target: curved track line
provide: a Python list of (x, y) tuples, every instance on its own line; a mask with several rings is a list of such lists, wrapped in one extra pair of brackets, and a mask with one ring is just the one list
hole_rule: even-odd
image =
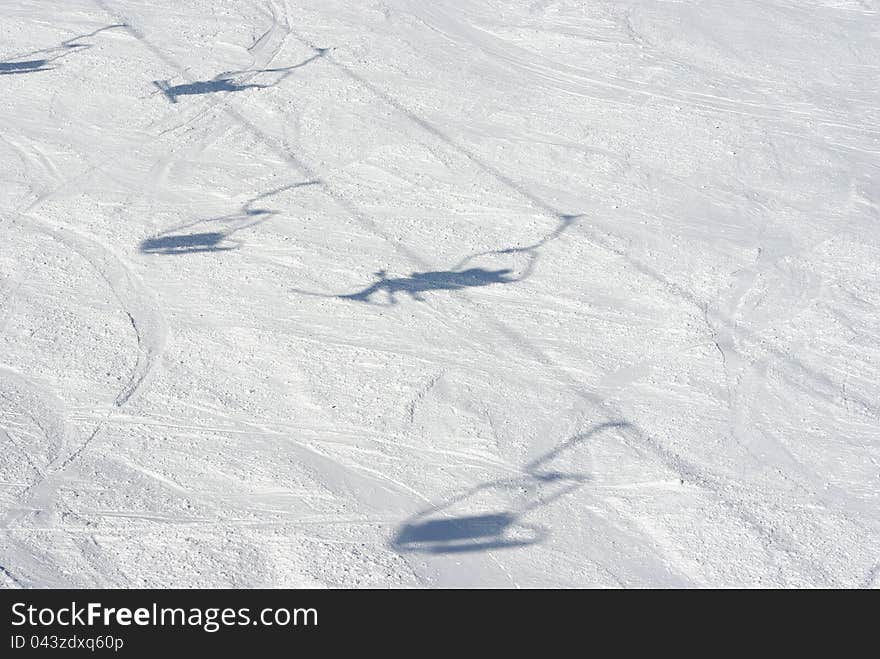
[(127, 383), (115, 398), (115, 407), (123, 407), (144, 384), (161, 355), (167, 332), (164, 320), (152, 295), (134, 274), (129, 267), (108, 248), (99, 242), (67, 227), (56, 227), (28, 213), (18, 213), (35, 228), (53, 238), (88, 261), (109, 287), (114, 297), (128, 317), (136, 336), (138, 347), (138, 356)]

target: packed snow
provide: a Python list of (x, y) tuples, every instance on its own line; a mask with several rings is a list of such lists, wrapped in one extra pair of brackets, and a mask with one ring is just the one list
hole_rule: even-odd
[(0, 0), (0, 584), (9, 587), (880, 587), (880, 0), (793, 0)]

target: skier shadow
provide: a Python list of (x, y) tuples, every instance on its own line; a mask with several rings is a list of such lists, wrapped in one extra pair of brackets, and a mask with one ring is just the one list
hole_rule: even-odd
[[(54, 63), (75, 53), (92, 48), (94, 44), (77, 43), (82, 39), (93, 37), (104, 31), (124, 27), (123, 23), (103, 27), (87, 34), (80, 35), (64, 41), (57, 47), (36, 50), (13, 57), (9, 60), (0, 62), (0, 75), (8, 75), (49, 71), (58, 67)], [(36, 56), (42, 56), (37, 58), (24, 60), (20, 58)]]
[[(203, 219), (174, 227), (153, 237), (143, 240), (140, 245), (140, 252), (147, 254), (178, 255), (205, 252), (215, 252), (228, 251), (240, 248), (243, 243), (231, 237), (245, 229), (251, 228), (277, 214), (275, 210), (253, 207), (260, 201), (292, 189), (316, 184), (316, 181), (306, 181), (277, 188), (248, 200), (236, 213), (213, 218)], [(183, 230), (205, 225), (212, 225), (216, 223), (221, 225), (221, 230), (201, 231), (190, 233), (179, 233)]]
[(9, 75), (21, 73), (28, 73), (52, 70), (54, 67), (47, 66), (51, 60), (45, 59), (14, 62), (0, 62), (0, 75)]
[(425, 301), (423, 293), (436, 290), (459, 290), (463, 288), (485, 286), (497, 283), (511, 283), (519, 280), (508, 276), (513, 271), (509, 269), (489, 270), (481, 268), (471, 268), (463, 271), (441, 271), (413, 272), (409, 277), (389, 278), (385, 270), (375, 273), (379, 280), (357, 293), (333, 296), (342, 299), (371, 303), (372, 296), (382, 291), (386, 293), (389, 305), (397, 304), (396, 294), (403, 292), (407, 294), (415, 301)]
[[(329, 49), (318, 49), (318, 53), (300, 63), (289, 67), (262, 69), (255, 69), (221, 73), (211, 80), (190, 82), (171, 86), (167, 80), (157, 80), (152, 82), (165, 96), (171, 103), (176, 104), (181, 96), (209, 94), (223, 92), (230, 93), (253, 89), (264, 89), (278, 85), (295, 70), (304, 66), (324, 56)], [(281, 74), (273, 82), (266, 84), (247, 82), (255, 77), (271, 73)]]
[[(327, 295), (293, 288), (294, 292), (306, 295), (355, 301), (382, 306), (393, 306), (397, 304), (397, 294), (406, 293), (415, 301), (426, 301), (422, 293), (439, 290), (458, 290), (474, 287), (521, 282), (530, 277), (540, 256), (540, 249), (549, 242), (560, 237), (565, 230), (581, 216), (578, 215), (563, 215), (555, 229), (535, 243), (527, 246), (480, 252), (470, 255), (448, 270), (440, 271), (412, 272), (408, 277), (388, 277), (387, 271), (381, 270), (375, 273), (377, 280), (360, 291), (348, 294)], [(479, 267), (464, 268), (480, 256), (514, 254), (527, 254), (528, 262), (521, 275), (514, 276), (511, 268), (491, 270)], [(378, 302), (373, 302), (373, 297), (383, 292), (388, 300), (384, 305)]]
[[(390, 543), (391, 548), (400, 553), (450, 554), (524, 547), (542, 542), (550, 532), (544, 527), (522, 521), (525, 516), (536, 510), (550, 505), (582, 487), (590, 478), (584, 473), (553, 470), (551, 463), (584, 442), (604, 431), (628, 427), (629, 422), (613, 421), (600, 424), (589, 430), (571, 437), (524, 467), (523, 476), (496, 480), (478, 485), (440, 505), (433, 506), (418, 513), (400, 526)], [(455, 515), (449, 512), (456, 507), (487, 508), (492, 504), (479, 503), (479, 497), (503, 494), (508, 498), (518, 495), (523, 499), (506, 510), (487, 510), (478, 514)]]

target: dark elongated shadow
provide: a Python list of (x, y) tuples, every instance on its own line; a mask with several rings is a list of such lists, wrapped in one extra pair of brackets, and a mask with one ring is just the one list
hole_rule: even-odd
[[(376, 271), (377, 281), (357, 292), (347, 294), (327, 295), (293, 288), (294, 292), (314, 296), (327, 297), (373, 304), (381, 304), (373, 300), (374, 296), (385, 295), (387, 307), (398, 304), (397, 294), (404, 293), (416, 301), (425, 301), (423, 293), (441, 290), (455, 290), (499, 284), (504, 284), (520, 282), (530, 277), (540, 256), (540, 250), (548, 243), (559, 238), (580, 216), (576, 215), (566, 215), (561, 217), (557, 226), (550, 232), (534, 243), (523, 247), (512, 247), (475, 253), (466, 257), (449, 270), (439, 271), (414, 272), (406, 277), (388, 277), (385, 270)], [(527, 254), (528, 262), (522, 274), (514, 277), (512, 269), (501, 269), (491, 270), (478, 267), (462, 269), (477, 258), (484, 256), (511, 254)]]
[(94, 44), (78, 43), (83, 39), (91, 38), (105, 31), (125, 27), (121, 23), (103, 27), (86, 34), (79, 35), (64, 41), (58, 46), (36, 50), (10, 57), (8, 60), (0, 62), (0, 75), (9, 75), (48, 71), (57, 68), (57, 62), (75, 53), (92, 48)]
[[(375, 273), (377, 281), (354, 293), (344, 294), (325, 294), (296, 288), (290, 289), (295, 293), (311, 296), (353, 301), (384, 306), (393, 306), (398, 303), (397, 294), (402, 293), (408, 294), (413, 301), (425, 301), (424, 293), (434, 291), (451, 291), (497, 284), (506, 284), (521, 281), (519, 277), (511, 276), (512, 269), (489, 270), (481, 268), (471, 268), (466, 270), (457, 270), (414, 272), (405, 277), (388, 277), (386, 271), (382, 270)], [(386, 303), (373, 301), (373, 297), (384, 293)]]
[(48, 66), (50, 60), (44, 59), (32, 60), (16, 62), (0, 62), (0, 75), (7, 75), (23, 73), (27, 73), (52, 70), (55, 67)]
[(473, 268), (463, 271), (451, 271), (413, 272), (409, 277), (388, 278), (385, 271), (377, 271), (378, 281), (356, 293), (334, 296), (341, 299), (372, 303), (372, 297), (382, 291), (386, 294), (389, 306), (397, 303), (396, 294), (405, 292), (415, 301), (424, 301), (422, 294), (429, 291), (446, 290), (457, 290), (465, 288), (485, 286), (498, 283), (510, 283), (518, 280), (509, 276), (511, 269), (487, 270), (480, 268)]
[[(575, 435), (524, 466), (522, 477), (496, 480), (480, 484), (444, 502), (420, 512), (401, 525), (390, 542), (391, 548), (400, 553), (446, 554), (517, 548), (540, 543), (550, 532), (541, 526), (524, 522), (523, 517), (535, 510), (549, 505), (583, 486), (588, 480), (588, 475), (580, 472), (563, 472), (550, 469), (549, 465), (561, 455), (600, 433), (607, 430), (628, 428), (630, 424), (620, 421), (601, 423), (586, 432)], [(494, 510), (473, 514), (450, 515), (451, 508), (470, 507), (477, 496), (486, 493), (512, 493), (532, 490), (532, 495), (524, 501), (508, 510)]]
[(166, 97), (172, 103), (176, 104), (179, 96), (208, 94), (222, 92), (232, 93), (249, 89), (262, 89), (269, 85), (251, 84), (242, 84), (234, 82), (232, 78), (217, 78), (210, 81), (199, 81), (192, 83), (171, 86), (165, 81), (154, 81), (153, 83)]
[[(304, 66), (324, 56), (325, 50), (319, 52), (296, 65), (286, 67), (259, 69), (253, 69), (221, 73), (211, 80), (197, 81), (171, 86), (167, 80), (157, 80), (152, 82), (165, 96), (171, 103), (176, 104), (179, 97), (186, 96), (220, 93), (233, 93), (253, 89), (264, 89), (278, 85), (295, 70)], [(278, 74), (275, 80), (270, 83), (252, 83), (247, 81), (263, 74)]]
[[(305, 186), (314, 185), (315, 181), (306, 181), (280, 187), (253, 197), (240, 207), (237, 213), (217, 217), (198, 220), (173, 227), (151, 238), (143, 240), (140, 245), (140, 251), (145, 254), (179, 255), (196, 253), (230, 251), (241, 247), (241, 241), (232, 239), (233, 235), (243, 230), (254, 226), (277, 214), (275, 210), (254, 207), (258, 202), (286, 191)], [(219, 224), (222, 230), (202, 231), (187, 233), (180, 233), (185, 230), (207, 225), (212, 227)]]
[(141, 252), (149, 254), (166, 254), (166, 255), (229, 250), (236, 248), (232, 246), (224, 246), (222, 242), (226, 235), (219, 232), (205, 232), (182, 235), (168, 235), (144, 240), (141, 244)]
[(434, 519), (420, 523), (403, 525), (395, 537), (393, 544), (396, 551), (420, 551), (426, 553), (441, 554), (461, 553), (515, 548), (537, 543), (546, 536), (543, 530), (533, 526), (523, 526), (519, 533), (524, 529), (528, 532), (520, 537), (507, 537), (516, 527), (517, 517), (507, 512), (442, 519)]

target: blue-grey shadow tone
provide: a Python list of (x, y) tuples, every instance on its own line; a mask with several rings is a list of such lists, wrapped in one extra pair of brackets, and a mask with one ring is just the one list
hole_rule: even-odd
[[(387, 271), (381, 270), (375, 273), (376, 281), (357, 292), (337, 295), (317, 293), (300, 289), (292, 289), (296, 293), (313, 296), (339, 299), (392, 307), (398, 303), (397, 294), (404, 293), (416, 301), (426, 301), (422, 294), (432, 291), (452, 291), (483, 286), (521, 282), (530, 277), (540, 256), (540, 250), (548, 243), (559, 238), (581, 215), (563, 215), (553, 230), (536, 242), (530, 245), (479, 252), (466, 257), (449, 270), (414, 272), (405, 277), (389, 277)], [(480, 256), (526, 254), (528, 259), (527, 265), (520, 275), (514, 275), (510, 268), (492, 270), (479, 267), (464, 268)], [(385, 303), (376, 301), (384, 293)]]
[(261, 89), (270, 85), (250, 84), (243, 84), (237, 83), (231, 78), (219, 78), (209, 81), (199, 81), (191, 83), (172, 86), (168, 85), (167, 81), (154, 81), (154, 85), (159, 88), (169, 101), (176, 104), (179, 96), (196, 95), (223, 92), (236, 92), (254, 88)]
[[(587, 432), (575, 435), (525, 466), (521, 477), (502, 479), (480, 484), (438, 505), (433, 506), (417, 514), (401, 525), (390, 542), (391, 548), (400, 553), (448, 554), (519, 548), (539, 543), (550, 534), (548, 530), (540, 526), (524, 522), (523, 517), (535, 510), (549, 505), (583, 486), (589, 480), (586, 474), (575, 472), (564, 472), (548, 469), (549, 463), (559, 456), (603, 431), (629, 427), (628, 422), (616, 421), (599, 424)], [(525, 501), (506, 510), (493, 510), (478, 514), (454, 515), (449, 512), (454, 506), (467, 506), (469, 500), (487, 492), (507, 494), (532, 492)]]
[[(176, 104), (179, 97), (186, 96), (220, 93), (231, 93), (243, 91), (250, 89), (264, 89), (278, 85), (295, 70), (304, 66), (324, 56), (327, 49), (323, 49), (311, 57), (298, 64), (287, 67), (236, 71), (221, 73), (211, 80), (195, 81), (171, 86), (167, 80), (157, 80), (152, 82), (165, 96), (171, 103)], [(255, 77), (263, 74), (278, 74), (277, 79), (270, 83), (247, 82)]]
[(0, 75), (8, 75), (22, 73), (27, 73), (52, 70), (54, 67), (48, 66), (50, 60), (44, 59), (33, 60), (14, 62), (0, 62)]
[(537, 543), (545, 534), (535, 527), (528, 527), (533, 533), (527, 538), (506, 538), (507, 532), (516, 525), (517, 517), (509, 513), (503, 512), (491, 514), (432, 520), (420, 523), (403, 525), (399, 530), (394, 541), (395, 548), (399, 551), (419, 551), (437, 554), (461, 553), (521, 547)]
[(36, 50), (14, 56), (8, 60), (0, 62), (0, 75), (10, 75), (49, 71), (57, 68), (57, 62), (70, 55), (94, 47), (90, 43), (79, 43), (80, 40), (90, 38), (108, 30), (125, 27), (121, 24), (107, 25), (90, 33), (77, 36), (62, 42), (59, 46)]
[(406, 293), (415, 301), (425, 301), (421, 294), (428, 291), (445, 290), (453, 290), (514, 282), (518, 280), (510, 277), (511, 269), (487, 270), (480, 268), (472, 268), (462, 271), (413, 272), (409, 277), (388, 278), (385, 271), (377, 272), (378, 281), (356, 293), (336, 296), (340, 299), (344, 299), (370, 303), (373, 296), (382, 292), (386, 294), (389, 304), (397, 304), (396, 293)]
[(148, 254), (163, 254), (167, 255), (232, 250), (235, 246), (225, 246), (221, 244), (225, 237), (225, 233), (217, 232), (205, 232), (182, 235), (168, 235), (144, 240), (141, 244), (141, 252)]
[[(173, 227), (155, 236), (143, 240), (140, 245), (140, 251), (145, 254), (180, 255), (197, 253), (231, 251), (241, 247), (242, 241), (232, 239), (235, 234), (245, 229), (251, 228), (277, 214), (275, 210), (254, 207), (258, 202), (292, 189), (317, 184), (314, 180), (283, 186), (261, 194), (245, 202), (237, 213), (211, 218), (205, 218)], [(219, 226), (221, 230), (182, 232), (193, 227), (211, 228)]]

